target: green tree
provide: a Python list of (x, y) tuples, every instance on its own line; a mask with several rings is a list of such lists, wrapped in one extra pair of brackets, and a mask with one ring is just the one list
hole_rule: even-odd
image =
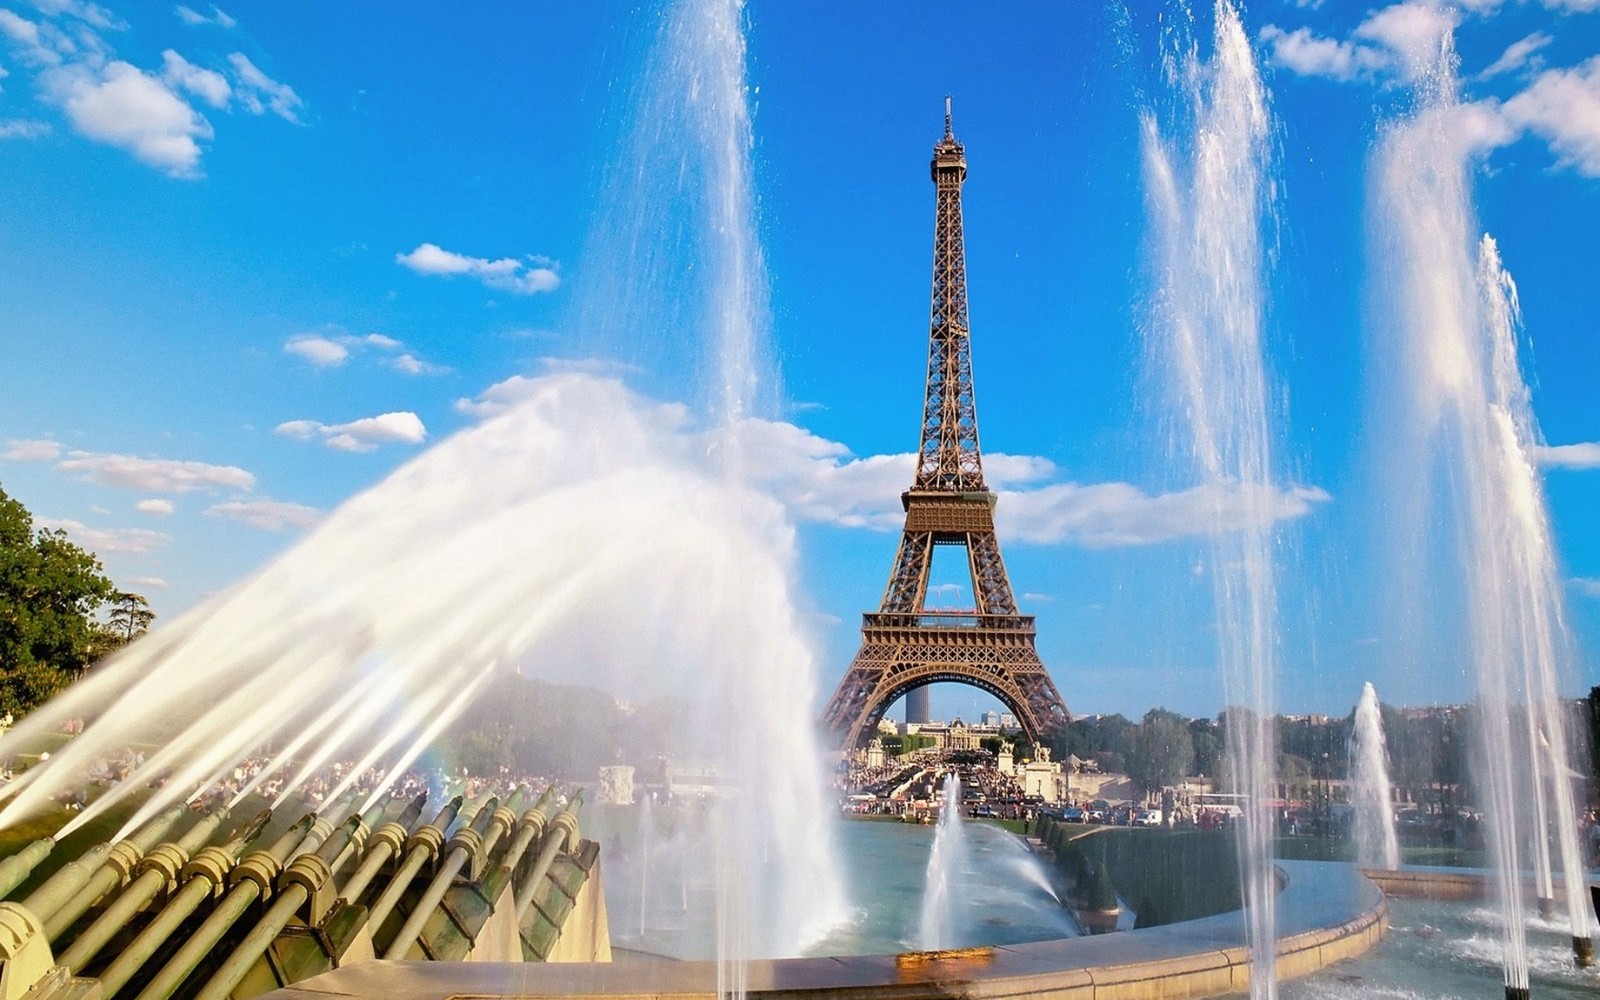
[(70, 542), (62, 531), (35, 529), (31, 515), (24, 506), (0, 489), (0, 711), (21, 714), (50, 697), (91, 661), (98, 627), (93, 614), (112, 595), (113, 587), (95, 556)]
[(1187, 718), (1162, 708), (1155, 708), (1146, 713), (1141, 722), (1122, 735), (1122, 751), (1129, 776), (1142, 791), (1151, 792), (1173, 784), (1188, 773), (1194, 759), (1194, 742)]
[(110, 597), (111, 612), (107, 623), (111, 631), (120, 641), (124, 645), (143, 634), (156, 616), (142, 595), (118, 590)]

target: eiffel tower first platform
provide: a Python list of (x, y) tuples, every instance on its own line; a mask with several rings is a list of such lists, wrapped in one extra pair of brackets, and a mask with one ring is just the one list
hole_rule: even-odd
[[(957, 682), (990, 692), (1012, 710), (1028, 738), (1037, 740), (1045, 729), (1070, 719), (1065, 704), (1036, 652), (1034, 617), (1019, 613), (994, 531), (995, 496), (983, 482), (971, 363), (961, 198), (967, 167), (962, 144), (954, 138), (947, 97), (944, 135), (934, 148), (931, 170), (937, 192), (928, 372), (915, 483), (901, 496), (906, 516), (899, 550), (878, 612), (863, 614), (862, 645), (831, 699), (821, 722), (841, 748), (857, 747), (893, 702), (932, 683)], [(934, 546), (959, 545), (966, 549), (976, 607), (966, 611), (932, 611), (925, 606)]]

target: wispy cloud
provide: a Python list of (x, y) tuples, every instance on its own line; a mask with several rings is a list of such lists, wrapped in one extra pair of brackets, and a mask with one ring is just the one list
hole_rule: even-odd
[(26, 119), (0, 120), (0, 140), (12, 139), (25, 140), (35, 140), (48, 135), (53, 131), (51, 126), (48, 122)]
[(93, 552), (106, 553), (146, 554), (169, 543), (172, 536), (147, 529), (135, 528), (93, 528), (73, 519), (35, 518), (35, 524), (47, 529), (64, 531), (71, 540)]
[(284, 352), (299, 357), (318, 368), (341, 367), (354, 353), (372, 351), (379, 353), (378, 364), (404, 374), (417, 376), (443, 374), (451, 371), (449, 367), (425, 361), (419, 358), (398, 339), (379, 333), (363, 335), (304, 333), (291, 336), (283, 347)]
[(168, 581), (159, 577), (147, 576), (138, 576), (128, 579), (129, 586), (138, 587), (144, 589), (161, 589), (168, 586)]
[(0, 453), (0, 457), (7, 460), (28, 462), (53, 460), (61, 454), (61, 445), (57, 441), (46, 439), (12, 439), (7, 441), (5, 451)]
[(418, 274), (449, 277), (464, 276), (474, 279), (488, 287), (518, 295), (531, 295), (555, 290), (561, 282), (555, 262), (539, 257), (489, 259), (469, 256), (445, 250), (433, 243), (422, 243), (411, 252), (396, 254), (396, 262)]
[(204, 510), (207, 516), (227, 519), (263, 531), (276, 532), (311, 527), (321, 518), (321, 512), (315, 508), (295, 503), (262, 498), (248, 501), (232, 501), (216, 504)]
[(156, 517), (166, 517), (172, 515), (175, 510), (175, 506), (170, 500), (158, 498), (152, 498), (140, 501), (136, 504), (136, 508), (139, 512)]
[(1536, 65), (1539, 60), (1537, 53), (1552, 43), (1554, 38), (1545, 32), (1534, 32), (1510, 45), (1492, 64), (1477, 74), (1477, 79), (1486, 80), (1496, 76), (1517, 71), (1531, 64)]
[(235, 52), (228, 55), (228, 61), (233, 70), (238, 100), (244, 109), (255, 116), (270, 112), (287, 121), (297, 124), (301, 123), (299, 113), (305, 104), (291, 87), (268, 76), (242, 53)]
[(1542, 446), (1536, 449), (1535, 456), (1537, 462), (1542, 466), (1578, 470), (1584, 470), (1600, 468), (1600, 442), (1583, 442), (1564, 445)]
[(224, 12), (214, 5), (210, 8), (211, 14), (207, 15), (187, 6), (180, 5), (175, 8), (174, 13), (179, 20), (190, 26), (212, 25), (226, 29), (232, 29), (237, 23), (236, 19)]
[(1600, 598), (1600, 578), (1572, 578), (1567, 582), (1579, 593), (1588, 597)]
[(300, 440), (310, 440), (320, 438), (325, 446), (339, 450), (355, 452), (366, 452), (388, 443), (418, 444), (426, 440), (426, 429), (420, 418), (414, 412), (398, 411), (341, 424), (325, 424), (310, 420), (294, 420), (285, 422), (275, 427), (275, 433)]
[(81, 479), (99, 484), (144, 492), (182, 494), (201, 490), (221, 488), (252, 490), (256, 481), (254, 475), (236, 466), (118, 454), (72, 451), (56, 465), (57, 469)]

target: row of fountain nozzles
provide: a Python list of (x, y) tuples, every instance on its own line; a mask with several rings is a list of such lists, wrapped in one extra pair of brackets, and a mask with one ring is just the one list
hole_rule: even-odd
[[(0, 957), (7, 967), (0, 1000), (11, 1000), (50, 974), (69, 977), (90, 970), (108, 999), (138, 980), (137, 1000), (165, 1000), (183, 987), (231, 935), (234, 944), (193, 997), (215, 1000), (232, 995), (291, 921), (317, 926), (336, 911), (366, 906), (365, 929), (375, 945), (404, 900), (410, 904), (406, 918), (387, 939), (382, 958), (430, 957), (418, 943), (428, 919), (460, 876), (482, 881), (491, 904), (511, 881), (519, 925), (557, 854), (577, 848), (581, 791), (558, 813), (552, 786), (519, 815), (529, 790), (519, 785), (503, 803), (486, 793), (466, 802), (458, 795), (424, 823), (426, 795), (378, 803), (335, 826), (328, 818), (353, 807), (353, 794), (291, 824), (267, 845), (245, 854), (271, 823), (265, 810), (231, 832), (221, 843), (208, 846), (229, 816), (225, 807), (203, 815), (178, 839), (166, 840), (187, 810), (178, 807), (146, 823), (123, 841), (98, 844), (64, 865), (20, 903), (0, 902)], [(45, 837), (0, 862), (0, 900), (16, 890), (53, 852), (56, 842)], [(232, 933), (247, 913), (270, 900), (271, 904), (243, 938)], [(212, 909), (174, 950), (174, 937), (208, 901)], [(419, 893), (412, 884), (429, 864), (433, 872)], [(494, 869), (487, 866), (503, 841)]]

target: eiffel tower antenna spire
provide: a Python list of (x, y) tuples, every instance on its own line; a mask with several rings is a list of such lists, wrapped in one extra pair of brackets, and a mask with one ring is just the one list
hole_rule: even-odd
[[(971, 359), (961, 195), (968, 168), (962, 144), (953, 136), (950, 97), (946, 96), (944, 136), (935, 145), (930, 169), (937, 193), (927, 377), (916, 472), (912, 487), (901, 495), (907, 521), (879, 611), (863, 615), (863, 643), (831, 700), (822, 721), (844, 748), (854, 747), (876, 724), (888, 706), (903, 696), (917, 696), (925, 707), (926, 685), (938, 682), (964, 683), (988, 691), (1010, 707), (1027, 735), (1037, 740), (1046, 728), (1069, 719), (1065, 705), (1036, 652), (1034, 618), (1019, 613), (996, 538), (993, 512), (997, 498), (984, 484), (979, 446)], [(934, 611), (925, 606), (935, 545), (961, 545), (967, 552), (975, 608), (968, 611)]]

